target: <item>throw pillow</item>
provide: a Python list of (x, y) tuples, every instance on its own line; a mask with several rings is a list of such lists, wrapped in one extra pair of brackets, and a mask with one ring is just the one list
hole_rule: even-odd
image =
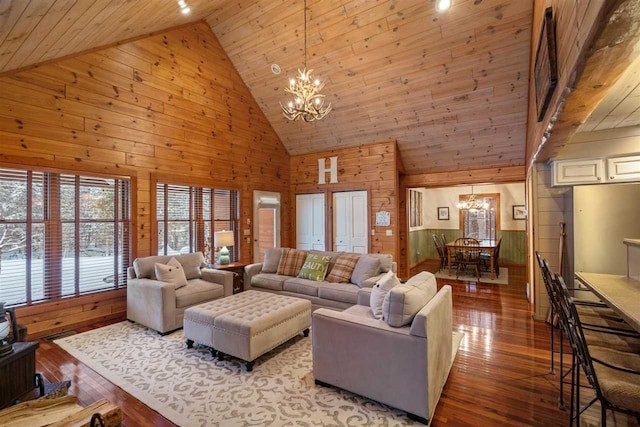
[(201, 272), (201, 268), (206, 265), (204, 256), (202, 252), (195, 252), (183, 255), (179, 255), (176, 259), (181, 265), (184, 271), (185, 276), (188, 280), (193, 279), (200, 279), (202, 276)]
[(368, 254), (368, 256), (379, 259), (381, 263), (380, 271), (381, 273), (385, 273), (392, 270), (392, 263), (393, 259), (392, 255), (388, 254), (384, 254), (377, 253), (373, 254)]
[(336, 261), (338, 257), (342, 252), (331, 251), (327, 251), (313, 250), (313, 249), (309, 251), (310, 254), (326, 256), (332, 257), (327, 270), (327, 274), (331, 274), (330, 273), (335, 265)]
[(377, 319), (383, 319), (383, 302), (390, 291), (396, 286), (400, 285), (400, 281), (393, 272), (390, 271), (385, 273), (372, 289), (370, 296), (370, 306), (373, 316)]
[(437, 290), (436, 278), (432, 273), (426, 272), (421, 272), (404, 284), (393, 288), (387, 295), (383, 303), (383, 318), (390, 326), (399, 327), (410, 324), (415, 316), (431, 299), (436, 294)]
[(265, 250), (265, 254), (262, 269), (261, 271), (264, 273), (275, 273), (277, 272), (283, 249), (279, 248), (268, 248)]
[(359, 255), (340, 254), (337, 259), (326, 280), (329, 282), (340, 283), (349, 283), (354, 269), (359, 258)]
[(282, 254), (278, 266), (276, 274), (281, 275), (296, 277), (297, 276), (305, 261), (308, 252), (294, 249), (282, 249)]
[(373, 277), (379, 274), (381, 263), (379, 259), (366, 255), (360, 256), (352, 273), (351, 278), (351, 283), (358, 285), (360, 287), (362, 287), (366, 279)]
[(331, 260), (331, 256), (327, 256), (311, 254), (308, 254), (304, 263), (297, 277), (300, 278), (318, 281), (323, 281), (325, 277), (329, 264)]
[(155, 273), (159, 281), (169, 283), (174, 285), (176, 290), (181, 288), (187, 285), (187, 279), (185, 275), (184, 270), (181, 264), (175, 258), (171, 258), (171, 259), (166, 265), (164, 264), (156, 263), (154, 269), (155, 269)]

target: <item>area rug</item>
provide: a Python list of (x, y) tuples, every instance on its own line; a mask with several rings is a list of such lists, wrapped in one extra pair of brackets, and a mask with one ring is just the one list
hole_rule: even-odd
[[(246, 372), (244, 367), (235, 359), (215, 360), (206, 347), (186, 348), (182, 331), (164, 336), (137, 324), (125, 321), (119, 323), (57, 340), (57, 344), (76, 358), (174, 423), (182, 426), (335, 425), (379, 426), (386, 425), (416, 425), (404, 412), (336, 388), (316, 386), (313, 379), (311, 339), (299, 336), (257, 360), (253, 372)], [(452, 363), (463, 336), (460, 332), (454, 331)]]
[[(477, 277), (473, 271), (469, 269), (457, 278), (456, 279), (456, 274), (455, 269), (452, 268), (450, 276), (448, 273), (448, 269), (446, 268), (435, 274), (437, 278), (452, 280), (456, 280), (474, 282), (478, 282)], [(493, 284), (499, 284), (508, 285), (508, 268), (501, 267), (499, 277), (495, 277), (494, 279), (490, 279), (489, 273), (485, 272), (481, 273), (480, 283)]]

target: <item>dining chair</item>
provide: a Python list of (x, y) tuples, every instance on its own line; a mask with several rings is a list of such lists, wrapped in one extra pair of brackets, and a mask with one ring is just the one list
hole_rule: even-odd
[[(455, 253), (456, 257), (455, 258), (457, 266), (456, 273), (456, 280), (459, 276), (460, 270), (466, 271), (467, 266), (473, 266), (479, 283), (480, 281), (480, 273), (479, 269), (480, 261), (480, 255), (481, 249), (477, 246), (481, 243), (477, 239), (469, 238), (457, 238), (454, 243), (457, 247)], [(469, 248), (460, 249), (459, 246), (469, 246)]]
[(440, 266), (439, 271), (442, 271), (448, 265), (447, 262), (447, 251), (446, 247), (443, 246), (438, 237), (436, 234), (433, 234), (432, 237), (437, 251), (440, 259)]
[(500, 258), (500, 254), (501, 244), (502, 238), (499, 238), (494, 252), (493, 267), (496, 277), (499, 277), (500, 271), (500, 264), (499, 262)]
[[(502, 238), (499, 238), (497, 242), (496, 246), (494, 250), (493, 263), (493, 269), (495, 273), (496, 277), (499, 277), (499, 257)], [(491, 271), (491, 253), (484, 251), (480, 252), (481, 262), (481, 269), (484, 271)]]

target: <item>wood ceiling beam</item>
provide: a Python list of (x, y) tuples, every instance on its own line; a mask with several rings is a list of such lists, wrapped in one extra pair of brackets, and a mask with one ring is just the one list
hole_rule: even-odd
[(525, 169), (524, 165), (511, 166), (494, 168), (473, 169), (456, 171), (446, 171), (431, 173), (416, 174), (404, 175), (401, 179), (401, 184), (402, 188), (428, 187), (434, 187), (488, 183), (520, 182), (525, 180)]

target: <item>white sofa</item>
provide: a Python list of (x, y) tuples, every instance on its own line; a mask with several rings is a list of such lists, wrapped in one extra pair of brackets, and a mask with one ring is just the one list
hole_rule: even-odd
[[(436, 280), (431, 273), (421, 273), (410, 280), (428, 280), (432, 282), (428, 286), (432, 287), (429, 296), (433, 295), (417, 313), (409, 324), (399, 327), (390, 326), (386, 321), (374, 317), (369, 306), (370, 289), (361, 289), (358, 295), (358, 304), (341, 312), (323, 309), (316, 310), (312, 317), (313, 374), (317, 384), (335, 386), (405, 411), (412, 419), (428, 424), (432, 417), (449, 372), (452, 361), (452, 295), (450, 286), (445, 286), (436, 294)], [(406, 298), (403, 303), (405, 308), (411, 305)]]
[(157, 280), (155, 272), (155, 263), (166, 264), (173, 256), (153, 256), (135, 259), (133, 267), (128, 268), (127, 301), (127, 318), (164, 334), (183, 327), (184, 310), (195, 305), (233, 294), (233, 273), (227, 271), (207, 269), (204, 256), (201, 252), (188, 254), (174, 256), (182, 264), (187, 280), (187, 285), (178, 289), (175, 285)]
[[(317, 281), (305, 279), (268, 272), (263, 272), (263, 263), (257, 263), (246, 266), (244, 274), (244, 290), (252, 289), (262, 291), (303, 298), (311, 301), (314, 310), (320, 307), (341, 310), (350, 307), (357, 303), (358, 291), (362, 288), (371, 288), (381, 276), (389, 270), (396, 272), (396, 265), (390, 254), (365, 254), (366, 256), (381, 259), (380, 269), (376, 275), (366, 280), (360, 285), (352, 283), (332, 283), (325, 281)], [(321, 255), (330, 255), (333, 259), (326, 274), (329, 275), (337, 257), (344, 252), (341, 252), (311, 250), (307, 253)], [(360, 256), (363, 254), (351, 254)]]

